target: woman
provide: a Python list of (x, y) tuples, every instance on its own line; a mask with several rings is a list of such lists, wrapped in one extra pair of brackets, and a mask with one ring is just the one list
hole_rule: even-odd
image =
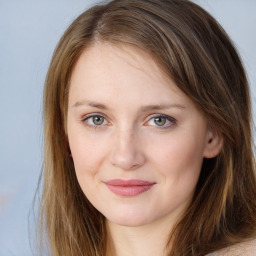
[(115, 0), (103, 5), (98, 5), (81, 14), (70, 26), (61, 39), (54, 53), (46, 79), (44, 95), (44, 124), (45, 142), (44, 183), (41, 207), (41, 230), (45, 228), (51, 254), (55, 256), (72, 255), (119, 255), (180, 255), (254, 255), (256, 230), (256, 188), (254, 158), (252, 148), (250, 99), (248, 86), (243, 66), (229, 38), (218, 24), (208, 13), (192, 2), (185, 0)]

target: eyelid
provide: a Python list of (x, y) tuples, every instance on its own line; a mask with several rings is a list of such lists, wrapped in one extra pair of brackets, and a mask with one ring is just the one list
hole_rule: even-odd
[[(155, 127), (161, 129), (166, 129), (172, 127), (177, 124), (177, 120), (173, 117), (168, 115), (159, 113), (154, 113), (156, 114), (151, 114), (151, 115), (147, 117), (147, 121), (145, 122), (146, 126), (150, 126)], [(111, 124), (111, 123), (108, 118), (102, 113), (97, 112), (88, 114), (82, 116), (81, 120), (87, 127), (96, 129), (97, 128), (102, 128)], [(159, 117), (166, 118), (170, 123), (171, 124), (161, 126), (153, 125), (147, 125), (151, 119)], [(106, 120), (107, 124), (97, 125), (92, 125), (87, 122), (86, 121), (90, 118), (95, 117), (97, 116), (102, 117)]]
[(81, 119), (82, 121), (87, 119), (88, 118), (96, 116), (100, 116), (105, 118), (106, 120), (107, 118), (105, 115), (105, 114), (98, 112), (93, 112), (91, 113), (85, 114), (81, 116)]
[[(177, 124), (177, 120), (173, 117), (168, 115), (162, 114), (153, 114), (149, 116), (147, 121), (145, 122), (148, 123), (149, 123), (149, 121), (155, 118), (160, 117), (166, 118), (171, 124), (162, 126), (158, 126), (156, 125), (152, 127), (156, 127), (162, 129), (166, 129), (171, 127)], [(153, 125), (148, 125), (151, 126)]]
[[(95, 112), (97, 113), (93, 113), (87, 114), (82, 116), (81, 120), (82, 124), (83, 122), (87, 127), (96, 129), (97, 128), (103, 128), (105, 126), (110, 124), (111, 123), (105, 115), (101, 113)], [(92, 125), (87, 122), (86, 121), (90, 118), (95, 117), (99, 116), (97, 117), (102, 117), (106, 120), (107, 124), (97, 125)]]

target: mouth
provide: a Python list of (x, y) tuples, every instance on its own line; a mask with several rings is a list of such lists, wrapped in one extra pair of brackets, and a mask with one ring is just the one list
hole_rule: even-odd
[(136, 196), (145, 192), (151, 189), (151, 188), (157, 183), (143, 180), (126, 180), (118, 179), (115, 179), (104, 182), (109, 189), (109, 190), (115, 194), (120, 196), (131, 197)]

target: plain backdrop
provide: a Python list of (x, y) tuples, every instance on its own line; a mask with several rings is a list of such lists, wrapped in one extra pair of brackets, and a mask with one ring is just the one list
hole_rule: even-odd
[[(33, 255), (30, 247), (34, 248), (34, 240), (35, 236), (32, 207), (32, 202), (41, 168), (42, 162), (42, 93), (44, 81), (50, 59), (55, 46), (63, 32), (75, 17), (97, 1), (76, 0), (0, 0), (0, 256), (29, 256)], [(247, 71), (251, 86), (254, 112), (255, 112), (256, 70), (256, 0), (194, 0), (207, 9), (222, 25), (231, 37), (240, 53)]]

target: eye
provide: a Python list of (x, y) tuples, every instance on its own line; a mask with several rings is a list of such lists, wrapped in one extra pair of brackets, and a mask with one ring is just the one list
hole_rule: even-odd
[(168, 121), (167, 118), (163, 117), (159, 116), (161, 117), (157, 117), (153, 119), (155, 124), (158, 126), (164, 126), (167, 122)]
[(89, 116), (83, 119), (83, 122), (87, 123), (86, 124), (86, 125), (94, 127), (105, 125), (108, 123), (106, 119), (104, 119), (106, 118), (100, 115), (92, 115), (90, 116)]
[(172, 117), (164, 115), (159, 115), (155, 116), (148, 121), (148, 125), (155, 126), (163, 128), (167, 128), (171, 126), (176, 124), (177, 120)]

